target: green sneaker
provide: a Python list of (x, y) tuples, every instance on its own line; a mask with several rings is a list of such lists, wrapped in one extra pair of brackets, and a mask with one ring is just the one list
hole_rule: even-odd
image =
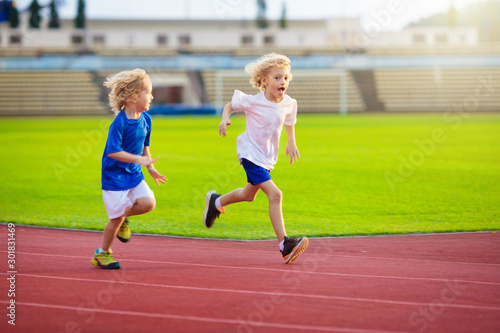
[(120, 268), (120, 266), (119, 262), (114, 259), (111, 250), (98, 253), (98, 249), (97, 249), (91, 261), (91, 263), (95, 266), (97, 266), (104, 269), (116, 269)]
[(117, 234), (117, 238), (122, 242), (125, 243), (129, 241), (131, 236), (131, 232), (129, 227), (129, 223), (127, 218), (126, 217), (124, 221), (121, 225), (119, 230)]

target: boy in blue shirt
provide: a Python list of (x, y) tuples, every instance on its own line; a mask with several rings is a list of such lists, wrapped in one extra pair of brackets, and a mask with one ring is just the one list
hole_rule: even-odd
[(144, 112), (148, 110), (152, 99), (152, 85), (149, 77), (143, 69), (136, 69), (131, 71), (124, 71), (107, 80), (104, 85), (112, 90), (108, 95), (111, 106), (117, 115), (110, 126), (107, 140), (102, 160), (102, 179), (103, 201), (110, 220), (105, 227), (101, 247), (96, 250), (92, 259), (92, 264), (101, 268), (110, 269), (120, 268), (119, 262), (114, 259), (111, 249), (111, 245), (115, 235), (121, 242), (128, 242), (130, 238), (130, 230), (128, 226), (128, 217), (142, 214), (152, 211), (156, 204), (154, 194), (145, 181), (141, 166), (146, 166), (150, 174), (158, 185), (166, 182), (166, 177), (162, 175), (153, 167), (159, 157), (152, 159), (149, 149), (152, 120), (150, 115)]

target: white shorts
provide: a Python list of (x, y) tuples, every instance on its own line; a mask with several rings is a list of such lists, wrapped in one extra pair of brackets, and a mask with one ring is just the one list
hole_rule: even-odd
[(125, 209), (130, 207), (134, 204), (137, 199), (146, 197), (154, 199), (154, 193), (143, 179), (140, 184), (133, 188), (128, 190), (120, 191), (115, 191), (103, 190), (103, 199), (104, 203), (109, 219), (117, 218), (123, 216), (125, 212)]

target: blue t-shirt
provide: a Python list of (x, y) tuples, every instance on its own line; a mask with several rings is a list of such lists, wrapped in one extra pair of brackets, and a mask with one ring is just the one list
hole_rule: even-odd
[(123, 163), (106, 155), (122, 151), (137, 155), (142, 155), (145, 146), (150, 146), (150, 136), (152, 123), (151, 116), (146, 113), (141, 113), (140, 119), (128, 119), (123, 109), (115, 118), (110, 126), (106, 144), (102, 159), (102, 177), (101, 181), (103, 190), (122, 191), (136, 187), (144, 178), (140, 165), (133, 163)]

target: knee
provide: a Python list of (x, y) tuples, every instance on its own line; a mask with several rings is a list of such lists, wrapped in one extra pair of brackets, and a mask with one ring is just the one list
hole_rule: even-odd
[(141, 205), (142, 209), (145, 213), (150, 212), (155, 209), (156, 203), (156, 202), (154, 198), (149, 198), (142, 200)]
[(268, 199), (270, 203), (280, 203), (282, 200), (282, 194), (281, 190), (277, 189), (268, 194)]

